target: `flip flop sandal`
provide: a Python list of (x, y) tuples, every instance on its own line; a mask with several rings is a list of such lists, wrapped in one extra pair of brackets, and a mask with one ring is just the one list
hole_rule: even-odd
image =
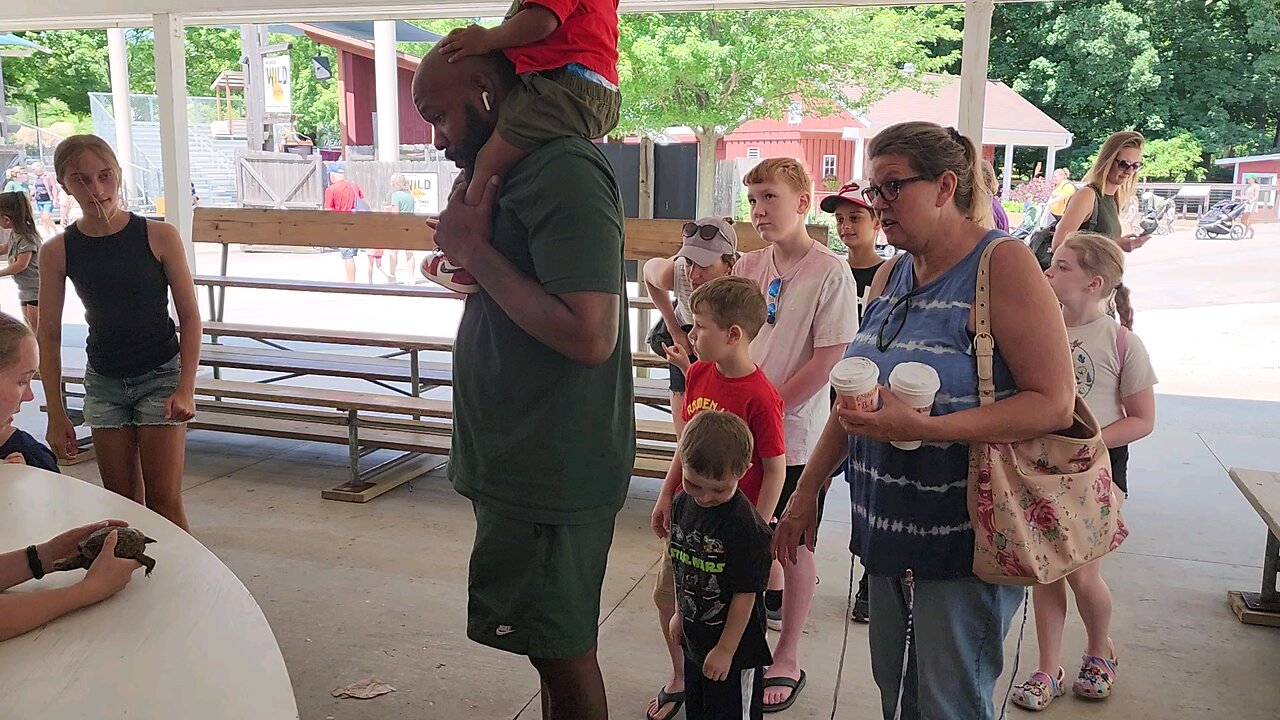
[(1063, 696), (1065, 692), (1063, 685), (1065, 677), (1064, 669), (1060, 667), (1056, 678), (1050, 676), (1046, 673), (1039, 671), (1032, 674), (1027, 681), (1014, 688), (1011, 699), (1016, 706), (1031, 711), (1045, 710), (1055, 698)]
[(680, 711), (685, 701), (685, 692), (668, 693), (664, 687), (657, 693), (657, 707), (660, 708), (671, 703), (674, 707), (664, 715), (655, 715), (646, 713), (647, 720), (672, 720)]
[(787, 677), (766, 678), (762, 686), (766, 689), (773, 687), (782, 687), (789, 688), (793, 690), (786, 700), (775, 704), (763, 704), (763, 713), (774, 713), (784, 711), (791, 707), (806, 684), (806, 674), (802, 669), (798, 680)]

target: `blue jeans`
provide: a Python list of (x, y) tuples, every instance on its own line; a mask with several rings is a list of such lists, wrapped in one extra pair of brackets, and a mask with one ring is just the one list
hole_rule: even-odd
[(907, 629), (906, 597), (901, 579), (873, 575), (870, 580), (870, 645), (873, 675), (881, 694), (884, 719), (892, 720), (902, 690), (902, 720), (993, 720), (996, 716), (992, 701), (995, 684), (1002, 671), (1004, 638), (1025, 594), (1022, 587), (992, 585), (973, 578), (943, 581), (916, 580), (914, 590), (913, 637), (904, 678), (903, 667)]

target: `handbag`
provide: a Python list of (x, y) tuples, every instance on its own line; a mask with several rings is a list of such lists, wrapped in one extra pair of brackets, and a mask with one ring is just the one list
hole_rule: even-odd
[[(1037, 230), (1028, 237), (1028, 244), (1040, 265), (1042, 271), (1047, 270), (1052, 263), (1053, 250), (1052, 243), (1057, 223), (1062, 219), (1049, 213), (1049, 218), (1044, 227)], [(1099, 209), (1098, 195), (1095, 191), (1095, 198), (1092, 212), (1087, 223), (1081, 226), (1081, 230), (1094, 230), (1096, 227)]]
[[(971, 443), (967, 496), (968, 510), (975, 534), (973, 573), (986, 582), (1017, 585), (1050, 584), (1117, 548), (1128, 535), (1113, 488), (1110, 460), (1098, 423), (1082, 399), (1076, 395), (1072, 426), (1062, 431), (1027, 440), (1010, 443)], [(993, 249), (1011, 237), (991, 241), (980, 258), (975, 297), (975, 349), (981, 406), (995, 402), (993, 374), (995, 342), (990, 330), (990, 257)]]

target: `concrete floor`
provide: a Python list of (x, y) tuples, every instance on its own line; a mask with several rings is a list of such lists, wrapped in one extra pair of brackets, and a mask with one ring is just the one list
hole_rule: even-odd
[[(1224, 466), (1280, 468), (1280, 380), (1273, 355), (1280, 305), (1268, 258), (1278, 253), (1271, 241), (1229, 246), (1232, 252), (1253, 248), (1214, 279), (1191, 271), (1203, 267), (1201, 246), (1175, 236), (1143, 254), (1143, 266), (1175, 267), (1215, 288), (1236, 287), (1232, 273), (1269, 276), (1250, 296), (1212, 298), (1191, 309), (1174, 298), (1189, 280), (1134, 273), (1135, 303), (1152, 311), (1138, 316), (1161, 376), (1158, 431), (1134, 447), (1126, 517), (1133, 535), (1107, 563), (1106, 575), (1115, 593), (1115, 639), (1121, 659), (1118, 690), (1101, 705), (1066, 697), (1056, 702), (1047, 716), (1070, 718), (1280, 718), (1280, 630), (1241, 625), (1226, 606), (1226, 590), (1259, 587), (1265, 526), (1225, 475)], [(466, 565), (474, 524), (468, 505), (439, 475), (423, 478), (362, 506), (321, 500), (319, 490), (340, 483), (345, 471), (345, 448), (195, 432), (190, 435), (185, 497), (194, 533), (242, 579), (260, 603), (284, 651), (302, 719), (315, 720), (539, 717), (536, 676), (523, 660), (472, 644), (464, 635)], [(661, 544), (647, 529), (655, 483), (637, 479), (618, 522), (602, 604), (600, 651), (614, 718), (638, 718), (668, 671), (649, 596)], [(821, 579), (802, 652), (810, 683), (786, 718), (829, 718), (840, 653), (849, 569), (847, 492), (837, 483), (829, 501), (818, 556)], [(289, 305), (248, 294), (234, 300), (228, 319), (244, 321), (256, 309), (255, 322), (325, 325), (439, 333), (457, 314), (405, 315), (386, 303), (387, 314), (367, 314), (378, 303)], [(879, 704), (870, 673), (865, 626), (851, 626), (838, 717), (876, 718)], [(397, 692), (368, 701), (333, 699), (330, 690), (372, 675), (397, 687)], [(1030, 621), (1019, 654), (1017, 624), (1007, 640), (1006, 666), (1020, 658), (1019, 680), (1035, 661), (1035, 638)], [(1071, 675), (1083, 646), (1083, 630), (1075, 617), (1069, 620), (1063, 663)], [(36, 401), (18, 418), (19, 424), (42, 437), (44, 420)], [(1208, 346), (1219, 350), (1210, 363), (1165, 364)], [(273, 261), (293, 266), (337, 261), (330, 257), (287, 257)], [(1224, 324), (1250, 302), (1254, 324)], [(90, 481), (97, 478), (90, 462), (68, 470)], [(1188, 326), (1216, 334), (1188, 342)], [(7, 286), (0, 291), (5, 308), (14, 306)], [(67, 345), (82, 341), (68, 328)], [(262, 256), (234, 262), (265, 264)]]
[[(439, 476), (426, 477), (363, 505), (322, 501), (318, 491), (343, 479), (345, 451), (338, 447), (192, 432), (185, 497), (196, 535), (235, 571), (258, 599), (278, 638), (294, 685), (301, 717), (308, 720), (455, 718), (537, 718), (536, 677), (523, 660), (470, 643), (465, 636), (466, 559), (474, 527), (468, 504)], [(1118, 691), (1107, 703), (1095, 704), (1066, 697), (1050, 708), (1059, 717), (1136, 718), (1280, 718), (1280, 630), (1241, 625), (1226, 607), (1225, 590), (1258, 587), (1265, 527), (1225, 476), (1223, 465), (1280, 467), (1280, 403), (1160, 396), (1161, 429), (1134, 450), (1131, 480), (1134, 495), (1124, 509), (1134, 535), (1108, 562), (1107, 575), (1115, 594), (1115, 637), (1121, 660)], [(657, 634), (650, 595), (660, 544), (646, 529), (654, 485), (638, 479), (619, 519), (602, 601), (601, 654), (614, 717), (641, 717), (645, 702), (663, 680), (665, 656)], [(819, 551), (820, 583), (803, 650), (809, 685), (787, 718), (829, 718), (841, 645), (848, 576), (848, 500), (838, 483), (827, 510)], [(870, 677), (865, 625), (851, 627), (839, 718), (874, 718), (878, 702)], [(330, 690), (371, 675), (396, 686), (397, 692), (369, 701), (333, 699)], [(1063, 661), (1070, 671), (1083, 646), (1083, 629), (1071, 618)], [(1020, 678), (1036, 660), (1032, 623), (1022, 641)], [(1018, 641), (1016, 625), (1008, 640), (1007, 665), (1012, 665)], [(97, 471), (90, 462), (69, 471), (92, 480)]]

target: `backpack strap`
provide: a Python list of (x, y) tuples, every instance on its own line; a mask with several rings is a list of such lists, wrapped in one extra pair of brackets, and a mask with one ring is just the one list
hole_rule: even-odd
[(1013, 239), (1007, 236), (994, 239), (985, 248), (980, 259), (976, 278), (974, 310), (975, 335), (973, 342), (977, 368), (979, 401), (982, 407), (994, 403), (995, 389), (993, 376), (995, 341), (991, 332), (990, 303), (990, 258), (995, 248), (1004, 242)]
[(1117, 323), (1117, 327), (1116, 346), (1118, 362), (1118, 368), (1117, 379), (1122, 382), (1124, 367), (1126, 363), (1127, 341), (1129, 331), (1123, 324)]
[(1088, 187), (1093, 190), (1094, 196), (1093, 205), (1087, 228), (1081, 228), (1091, 231), (1095, 231), (1096, 229), (1099, 212), (1100, 199), (1102, 195), (1101, 188), (1091, 184)]

